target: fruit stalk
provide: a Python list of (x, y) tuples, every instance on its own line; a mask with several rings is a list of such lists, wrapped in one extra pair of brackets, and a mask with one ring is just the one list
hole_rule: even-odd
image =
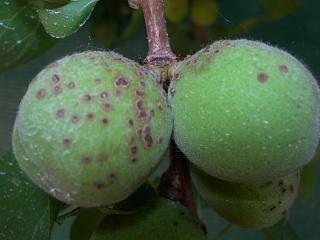
[(155, 65), (162, 67), (168, 65), (176, 60), (176, 56), (171, 50), (170, 46), (169, 39), (166, 27), (166, 23), (164, 15), (164, 7), (163, 0), (129, 0), (129, 5), (133, 8), (137, 9), (140, 5), (143, 12), (146, 25), (147, 32), (148, 46), (148, 54), (145, 59), (145, 63)]

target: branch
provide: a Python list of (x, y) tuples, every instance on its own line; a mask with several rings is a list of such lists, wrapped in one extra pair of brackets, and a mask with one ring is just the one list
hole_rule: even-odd
[(148, 46), (148, 54), (144, 61), (148, 64), (156, 65), (162, 67), (166, 66), (176, 61), (176, 56), (171, 50), (166, 25), (164, 14), (164, 9), (163, 0), (128, 0), (130, 7), (137, 9), (140, 5), (143, 12), (146, 25), (147, 32)]

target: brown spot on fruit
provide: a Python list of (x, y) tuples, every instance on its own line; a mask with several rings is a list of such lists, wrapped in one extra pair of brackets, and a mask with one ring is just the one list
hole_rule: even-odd
[(55, 85), (56, 84), (60, 81), (60, 77), (56, 74), (55, 73), (52, 77), (52, 81)]
[(141, 119), (146, 118), (147, 117), (147, 113), (145, 111), (141, 111), (138, 113), (138, 117)]
[(99, 78), (97, 78), (94, 80), (96, 84), (100, 84), (101, 83), (101, 79)]
[(163, 142), (163, 138), (162, 137), (158, 137), (157, 142), (157, 144), (162, 144)]
[(137, 146), (132, 146), (130, 149), (130, 153), (132, 154), (136, 154), (138, 150)]
[(140, 86), (143, 87), (145, 86), (145, 82), (141, 80), (142, 81), (139, 81)]
[(62, 107), (60, 110), (59, 108), (56, 112), (56, 116), (59, 118), (61, 118), (65, 116), (65, 111)]
[(143, 139), (145, 147), (148, 148), (150, 148), (152, 146), (153, 142), (152, 136), (148, 134), (146, 135), (145, 135)]
[(98, 181), (94, 182), (95, 189), (96, 188), (99, 190), (103, 189), (105, 187), (105, 183), (102, 181)]
[(137, 90), (136, 92), (135, 90), (135, 95), (139, 97), (140, 97), (144, 96), (144, 92), (142, 91)]
[(64, 138), (62, 141), (62, 143), (64, 146), (69, 147), (71, 144), (71, 140), (68, 138)]
[(58, 94), (62, 92), (62, 88), (59, 86), (54, 86), (53, 88), (53, 92), (54, 94)]
[(88, 112), (86, 116), (87, 118), (87, 119), (91, 121), (91, 119), (92, 121), (94, 117), (94, 113), (90, 112), (89, 113)]
[(41, 89), (37, 91), (36, 96), (38, 100), (39, 98), (39, 100), (44, 98), (47, 94), (46, 90), (45, 89)]
[(81, 160), (83, 164), (87, 165), (91, 163), (92, 162), (92, 158), (91, 157), (86, 155), (87, 156), (83, 156)]
[(81, 98), (82, 100), (87, 102), (91, 100), (91, 96), (88, 94), (84, 94)]
[(280, 187), (282, 187), (284, 184), (283, 180), (279, 180), (278, 185)]
[(98, 153), (97, 159), (98, 163), (101, 163), (99, 164), (106, 162), (108, 158), (108, 155), (105, 153), (100, 153), (99, 155)]
[(131, 119), (128, 120), (128, 124), (131, 128), (134, 124), (134, 121)]
[(280, 72), (284, 73), (288, 73), (288, 67), (285, 65), (280, 65), (279, 68)]
[(101, 92), (100, 96), (103, 100), (104, 99), (108, 97), (108, 92), (104, 91), (102, 92)]
[(110, 173), (108, 176), (108, 178), (112, 180), (116, 178), (116, 174), (114, 173)]
[(71, 122), (75, 124), (79, 122), (80, 119), (78, 115), (77, 114), (73, 114), (71, 117)]
[(104, 103), (103, 106), (103, 110), (105, 111), (109, 111), (113, 108), (112, 107), (110, 103)]
[(137, 158), (131, 158), (130, 161), (132, 163), (136, 163), (137, 162)]
[(114, 83), (115, 83), (115, 86), (120, 87), (122, 87), (127, 88), (129, 85), (128, 79), (124, 77), (120, 77), (116, 79)]
[(71, 89), (75, 88), (75, 83), (73, 82), (69, 82), (67, 85), (68, 88)]
[(138, 129), (136, 132), (136, 135), (140, 137), (142, 136), (142, 129)]
[(280, 190), (283, 194), (288, 190), (286, 188), (281, 188)]
[(105, 117), (104, 116), (101, 120), (101, 122), (103, 125), (107, 125), (108, 123), (108, 119)]
[(259, 73), (257, 76), (257, 80), (261, 83), (265, 83), (268, 79), (268, 75), (265, 73)]
[(150, 111), (150, 115), (149, 113), (150, 117), (154, 117), (155, 113), (155, 112), (152, 108)]
[(138, 99), (136, 102), (136, 108), (139, 110), (143, 110), (143, 100), (142, 99)]
[(274, 211), (276, 208), (276, 206), (272, 206), (270, 209), (270, 211)]
[(143, 133), (146, 135), (151, 133), (151, 129), (147, 124), (143, 129)]

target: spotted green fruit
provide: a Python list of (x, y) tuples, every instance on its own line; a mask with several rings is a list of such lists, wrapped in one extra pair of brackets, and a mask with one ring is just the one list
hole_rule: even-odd
[(213, 208), (224, 218), (234, 224), (248, 228), (264, 228), (272, 225), (276, 223), (287, 216), (288, 211), (297, 195), (300, 179), (299, 171), (279, 179), (259, 184), (254, 183), (250, 184), (234, 183), (220, 180), (216, 178), (212, 177), (195, 167), (192, 167), (192, 179), (195, 186), (201, 196), (205, 199), (209, 206)]
[(55, 197), (67, 203), (87, 207), (111, 204), (125, 199), (139, 187), (157, 167), (161, 157), (167, 148), (171, 132), (171, 118), (166, 101), (166, 95), (158, 85), (158, 76), (135, 63), (117, 54), (95, 51), (89, 51), (66, 57), (48, 66), (34, 78), (22, 100), (15, 124), (13, 136), (13, 145), (15, 154), (20, 166), (37, 185)]
[(263, 182), (287, 175), (297, 170), (310, 161), (315, 152), (319, 137), (319, 91), (315, 80), (308, 70), (292, 56), (283, 51), (259, 42), (244, 40), (235, 40), (231, 41), (219, 41), (186, 59), (173, 70), (173, 80), (170, 86), (170, 101), (174, 118), (174, 137), (177, 144), (192, 162), (210, 175), (227, 181), (247, 183), (256, 182)]
[(204, 234), (199, 226), (192, 218), (187, 210), (179, 204), (160, 198), (153, 208), (142, 211), (134, 214), (122, 215), (111, 215), (106, 217), (92, 236), (90, 240), (124, 240), (122, 239), (131, 240), (148, 240), (152, 239), (165, 240), (197, 240), (206, 239)]

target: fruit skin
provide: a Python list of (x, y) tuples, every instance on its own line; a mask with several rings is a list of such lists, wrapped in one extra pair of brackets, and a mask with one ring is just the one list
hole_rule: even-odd
[(122, 239), (131, 240), (155, 239), (164, 240), (197, 240), (206, 239), (204, 234), (201, 229), (192, 218), (188, 210), (183, 207), (179, 204), (163, 199), (159, 199), (154, 207), (149, 209), (144, 210), (137, 213), (124, 215), (111, 215), (106, 217), (92, 236), (90, 240), (124, 240)]
[(278, 49), (259, 42), (244, 40), (234, 40), (230, 41), (218, 41), (185, 60), (174, 69), (172, 74), (173, 78), (170, 87), (169, 101), (171, 105), (174, 119), (174, 138), (178, 146), (194, 164), (210, 175), (226, 181), (247, 183), (256, 182), (263, 182), (284, 176), (296, 171), (308, 162), (314, 154), (318, 144), (319, 134), (319, 91), (316, 81), (307, 69), (293, 57), (287, 53)]
[(223, 217), (232, 223), (247, 228), (264, 228), (272, 225), (276, 223), (286, 216), (297, 195), (300, 180), (300, 176), (299, 172), (294, 173), (276, 180), (260, 184), (255, 183), (251, 184), (234, 183), (220, 180), (204, 173), (204, 172), (193, 166), (191, 169), (192, 180), (198, 192), (206, 201), (209, 206), (213, 208)]
[(166, 102), (166, 95), (156, 82), (158, 75), (117, 54), (97, 51), (88, 51), (66, 57), (48, 66), (36, 76), (30, 85), (21, 103), (15, 124), (13, 139), (13, 147), (18, 163), (26, 173), (38, 186), (60, 200), (75, 205), (88, 207), (112, 204), (126, 198), (138, 188), (158, 166), (160, 158), (167, 148), (171, 133), (172, 123), (172, 118)]

